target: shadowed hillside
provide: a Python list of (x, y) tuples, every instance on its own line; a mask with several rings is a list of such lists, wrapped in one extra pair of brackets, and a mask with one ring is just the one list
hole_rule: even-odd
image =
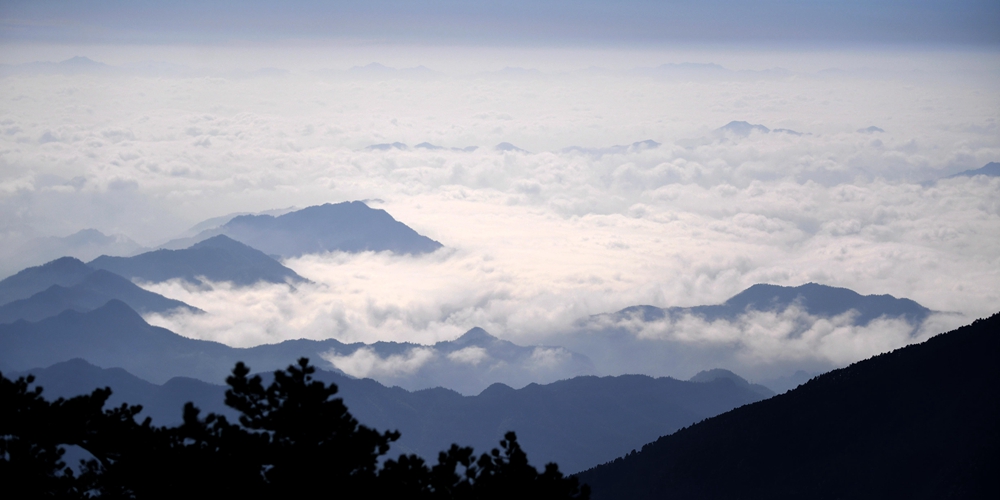
[(581, 481), (591, 485), (596, 499), (779, 498), (997, 498), (1000, 494), (1000, 481), (996, 473), (1000, 464), (1000, 370), (1000, 313), (951, 332), (822, 375), (785, 394), (715, 417), (644, 446), (639, 452), (579, 474)]

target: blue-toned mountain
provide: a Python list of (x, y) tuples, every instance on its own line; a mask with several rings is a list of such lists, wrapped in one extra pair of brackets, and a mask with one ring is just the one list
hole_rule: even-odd
[[(353, 416), (366, 426), (382, 430), (399, 430), (402, 435), (389, 454), (415, 453), (434, 463), (438, 452), (455, 443), (472, 446), (480, 452), (492, 449), (507, 430), (515, 430), (524, 449), (543, 463), (555, 461), (569, 473), (606, 461), (657, 437), (719, 413), (762, 399), (758, 394), (727, 379), (701, 383), (634, 375), (614, 377), (579, 377), (543, 385), (531, 384), (519, 390), (497, 383), (475, 396), (465, 396), (442, 387), (411, 392), (397, 387), (387, 387), (370, 379), (354, 379), (331, 371), (317, 370), (313, 378), (334, 384)], [(97, 387), (112, 387), (111, 406), (125, 402), (144, 405), (139, 419), (149, 416), (158, 425), (180, 424), (182, 404), (191, 400), (198, 408), (235, 417), (233, 410), (222, 406), (225, 387), (183, 377), (172, 378), (161, 385), (149, 383), (119, 368), (101, 369), (77, 358), (45, 368), (3, 374), (7, 377), (33, 373), (48, 399), (88, 393)], [(272, 374), (262, 373), (266, 385)]]
[(381, 382), (413, 390), (445, 386), (467, 394), (475, 394), (496, 382), (520, 387), (532, 382), (550, 382), (573, 376), (596, 373), (589, 358), (563, 348), (550, 346), (521, 346), (492, 336), (478, 327), (455, 340), (429, 345), (396, 342), (358, 343), (345, 344), (334, 339), (318, 340), (294, 340), (248, 348), (234, 348), (219, 343), (183, 337), (163, 328), (151, 326), (123, 302), (113, 300), (85, 314), (70, 310), (34, 323), (23, 321), (0, 325), (0, 370), (23, 370), (80, 358), (101, 367), (121, 367), (146, 380), (162, 383), (176, 376), (194, 377), (211, 383), (221, 384), (236, 361), (243, 361), (258, 370), (269, 371), (286, 367), (290, 361), (303, 357), (311, 358), (316, 366), (330, 370), (342, 369), (351, 376), (376, 378)]
[(384, 210), (371, 208), (361, 201), (353, 201), (309, 207), (277, 216), (267, 215), (244, 215), (233, 218), (221, 226), (203, 231), (192, 238), (168, 243), (164, 246), (170, 249), (187, 242), (200, 241), (216, 235), (224, 235), (260, 250), (267, 254), (287, 258), (309, 254), (339, 251), (345, 252), (388, 251), (399, 254), (418, 254), (432, 252), (441, 247), (440, 243), (420, 234), (394, 218)]
[(644, 321), (656, 321), (688, 314), (701, 317), (708, 321), (721, 319), (732, 320), (741, 315), (751, 311), (779, 312), (791, 307), (798, 307), (808, 314), (821, 317), (833, 317), (852, 311), (856, 313), (854, 324), (867, 325), (872, 321), (881, 317), (901, 318), (918, 325), (931, 314), (931, 310), (910, 299), (894, 297), (890, 295), (863, 295), (846, 288), (834, 287), (813, 283), (803, 285), (792, 287), (767, 284), (755, 284), (721, 304), (690, 307), (659, 308), (652, 306), (632, 306), (612, 314), (616, 317), (634, 316)]
[(130, 257), (119, 257), (101, 256), (87, 264), (93, 268), (104, 269), (133, 280), (159, 282), (175, 279), (182, 279), (199, 285), (205, 280), (216, 282), (224, 281), (246, 286), (262, 281), (271, 283), (302, 282), (306, 280), (265, 253), (224, 235), (218, 235), (199, 242), (185, 249), (177, 250), (160, 249)]
[(66, 310), (85, 312), (93, 310), (114, 299), (120, 300), (141, 314), (154, 313), (165, 313), (177, 310), (184, 310), (190, 312), (201, 312), (200, 310), (186, 304), (143, 289), (125, 278), (104, 270), (94, 270), (79, 282), (69, 287), (56, 284), (25, 299), (16, 300), (0, 306), (0, 323), (10, 323), (18, 320), (37, 321), (56, 315)]

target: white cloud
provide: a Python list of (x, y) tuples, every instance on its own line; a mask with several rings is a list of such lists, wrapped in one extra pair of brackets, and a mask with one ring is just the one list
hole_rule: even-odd
[[(768, 76), (691, 81), (596, 71), (513, 79), (445, 75), (431, 79), (355, 79), (297, 74), (282, 78), (47, 76), (9, 76), (0, 82), (0, 162), (0, 262), (14, 272), (21, 261), (3, 253), (32, 237), (69, 234), (89, 226), (148, 244), (163, 241), (206, 218), (227, 213), (373, 198), (396, 218), (446, 245), (446, 250), (419, 257), (369, 253), (308, 256), (284, 263), (316, 283), (292, 289), (284, 285), (187, 287), (177, 282), (144, 286), (208, 311), (205, 315), (152, 316), (149, 320), (185, 335), (245, 346), (302, 337), (360, 341), (393, 340), (426, 343), (453, 339), (475, 325), (518, 343), (542, 343), (572, 329), (576, 319), (633, 305), (686, 306), (720, 302), (758, 281), (794, 286), (808, 281), (912, 298), (933, 309), (973, 316), (994, 312), (1000, 302), (1000, 180), (958, 178), (929, 184), (921, 182), (1000, 159), (1000, 138), (995, 134), (1000, 102), (993, 79), (976, 72), (918, 76), (904, 73)], [(752, 324), (786, 329), (788, 318), (757, 317), (747, 324), (690, 325), (691, 342), (752, 338), (744, 359), (786, 359), (807, 351), (831, 363), (896, 344), (898, 324), (878, 324), (884, 343), (836, 321), (816, 321), (810, 337), (790, 343), (770, 340)], [(717, 137), (711, 131), (735, 119), (806, 133)], [(570, 145), (598, 148), (648, 139), (664, 143), (657, 148), (603, 156), (556, 152)], [(412, 145), (426, 141), (445, 147), (483, 146), (474, 152), (423, 149), (364, 151), (364, 145), (399, 141)], [(506, 140), (535, 154), (495, 152), (491, 147)], [(887, 131), (874, 135), (855, 132), (873, 124)]]
[(570, 353), (563, 348), (541, 347), (535, 347), (530, 358), (529, 366), (536, 370), (550, 370), (558, 368), (570, 359)]
[(446, 357), (454, 362), (467, 364), (477, 366), (490, 358), (485, 348), (475, 346), (471, 346), (448, 353)]
[(321, 355), (324, 359), (349, 375), (360, 378), (386, 378), (412, 375), (428, 362), (434, 358), (435, 354), (433, 349), (421, 347), (412, 348), (403, 354), (397, 354), (381, 357), (369, 347), (362, 347), (347, 355), (340, 355), (333, 351)]

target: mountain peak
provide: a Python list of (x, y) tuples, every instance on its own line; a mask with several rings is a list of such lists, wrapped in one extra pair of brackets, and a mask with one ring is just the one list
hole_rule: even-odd
[(232, 249), (252, 249), (252, 247), (235, 240), (223, 234), (221, 234), (201, 241), (191, 246), (190, 248), (209, 248)]
[(704, 370), (699, 372), (688, 380), (692, 382), (710, 382), (719, 379), (727, 379), (735, 381), (741, 385), (750, 383), (733, 372), (732, 371), (720, 368), (713, 368), (715, 369)]
[(82, 261), (73, 257), (62, 257), (44, 264), (42, 265), (27, 269), (46, 269), (60, 272), (75, 271), (84, 271), (89, 272), (92, 270)]
[(717, 130), (724, 132), (729, 132), (741, 136), (748, 136), (755, 131), (762, 133), (769, 133), (770, 129), (763, 125), (759, 124), (754, 124), (744, 121), (731, 121), (731, 122)]
[(399, 254), (415, 254), (432, 252), (440, 248), (441, 244), (422, 235), (395, 219), (385, 210), (373, 208), (360, 201), (347, 201), (339, 203), (311, 206), (275, 217), (263, 215), (247, 215), (235, 217), (219, 229), (227, 235), (267, 254), (285, 257), (293, 257), (305, 254), (339, 251), (355, 253), (365, 251), (389, 251)]
[(481, 345), (499, 340), (498, 338), (490, 334), (480, 327), (474, 327), (452, 342), (454, 345)]

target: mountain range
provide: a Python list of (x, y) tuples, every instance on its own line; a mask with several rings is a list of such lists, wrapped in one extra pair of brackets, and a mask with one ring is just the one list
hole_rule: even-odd
[(56, 315), (66, 310), (85, 312), (93, 310), (104, 305), (111, 300), (121, 300), (140, 314), (174, 312), (178, 310), (197, 313), (204, 312), (187, 304), (143, 289), (126, 279), (113, 273), (103, 270), (95, 270), (83, 278), (80, 282), (68, 287), (55, 284), (44, 290), (24, 299), (15, 300), (0, 306), (0, 323), (11, 323), (18, 320), (37, 321)]
[(828, 318), (851, 312), (855, 313), (854, 323), (864, 326), (881, 317), (901, 318), (918, 326), (933, 312), (910, 299), (894, 297), (890, 295), (862, 295), (849, 289), (809, 283), (795, 287), (764, 284), (753, 285), (721, 304), (690, 307), (659, 308), (646, 305), (628, 307), (610, 315), (615, 319), (637, 318), (644, 322), (658, 321), (685, 315), (694, 315), (709, 321), (722, 319), (733, 320), (749, 311), (779, 312), (794, 306), (800, 308), (809, 315)]
[[(530, 384), (520, 390), (496, 383), (474, 396), (464, 396), (448, 389), (436, 388), (410, 392), (398, 387), (387, 387), (370, 379), (354, 379), (334, 372), (317, 370), (313, 379), (335, 384), (352, 415), (365, 425), (380, 430), (399, 430), (403, 437), (393, 445), (390, 457), (400, 453), (415, 453), (432, 462), (438, 453), (456, 442), (485, 452), (496, 445), (506, 431), (514, 429), (521, 444), (536, 463), (557, 462), (564, 471), (577, 471), (611, 459), (660, 436), (706, 418), (767, 397), (748, 389), (746, 381), (722, 376), (703, 383), (635, 375), (612, 377), (583, 376), (547, 384)], [(235, 420), (237, 413), (222, 404), (226, 387), (184, 377), (174, 377), (160, 385), (148, 382), (120, 368), (98, 368), (81, 359), (73, 359), (44, 368), (5, 374), (9, 378), (32, 373), (48, 399), (86, 394), (98, 387), (110, 387), (114, 393), (105, 406), (118, 406), (125, 402), (144, 406), (137, 418), (151, 417), (156, 425), (180, 424), (183, 404), (190, 400), (204, 412), (215, 412)], [(271, 373), (264, 373), (266, 384)]]
[(102, 306), (112, 299), (120, 300), (140, 313), (167, 313), (179, 310), (191, 312), (202, 312), (196, 308), (184, 303), (143, 289), (127, 279), (105, 270), (95, 269), (72, 257), (64, 257), (39, 266), (28, 268), (0, 282), (0, 323), (10, 323), (18, 320), (39, 321), (67, 310), (86, 312)]
[(309, 207), (277, 216), (267, 215), (244, 215), (235, 217), (219, 227), (207, 229), (192, 237), (166, 243), (164, 248), (175, 248), (179, 245), (186, 245), (220, 235), (225, 235), (270, 255), (282, 258), (296, 257), (306, 254), (340, 251), (346, 252), (389, 251), (399, 254), (418, 254), (432, 252), (441, 247), (440, 243), (418, 233), (404, 224), (396, 220), (384, 210), (371, 208), (361, 201), (353, 201)]
[[(21, 321), (0, 325), (0, 371), (23, 370), (80, 358), (101, 367), (121, 367), (146, 380), (161, 384), (176, 376), (192, 377), (211, 383), (222, 383), (236, 361), (243, 361), (258, 370), (269, 371), (283, 368), (299, 357), (309, 357), (318, 367), (345, 372), (358, 377), (374, 377), (382, 382), (412, 389), (447, 386), (466, 394), (475, 394), (494, 383), (500, 382), (519, 387), (532, 382), (549, 382), (572, 376), (595, 373), (587, 357), (559, 347), (521, 346), (495, 338), (477, 327), (455, 340), (427, 346), (417, 344), (388, 342), (345, 344), (333, 339), (319, 341), (299, 339), (248, 348), (234, 348), (219, 343), (182, 337), (166, 329), (150, 325), (124, 302), (111, 300), (99, 308), (83, 313), (72, 310), (35, 322)], [(357, 372), (353, 367), (359, 364), (366, 366), (368, 371)]]
[[(659, 376), (689, 376), (708, 367), (723, 367), (752, 378), (779, 392), (791, 388), (809, 377), (788, 377), (799, 370), (806, 374), (821, 373), (840, 366), (820, 356), (800, 356), (793, 359), (758, 359), (747, 353), (754, 340), (753, 333), (747, 325), (768, 324), (769, 335), (799, 340), (820, 321), (856, 331), (858, 335), (877, 336), (885, 324), (891, 324), (893, 329), (903, 329), (911, 339), (919, 332), (933, 311), (912, 300), (885, 295), (862, 295), (848, 289), (810, 283), (793, 287), (765, 284), (753, 285), (720, 304), (686, 307), (631, 306), (615, 312), (595, 315), (578, 320), (571, 328), (549, 341), (585, 355), (592, 360), (598, 373), (619, 374), (624, 366), (636, 372)], [(701, 335), (711, 328), (721, 340), (688, 341), (685, 337), (696, 332)]]
[(159, 249), (130, 257), (101, 256), (87, 264), (94, 268), (107, 270), (132, 280), (159, 282), (175, 279), (182, 279), (195, 284), (203, 284), (203, 279), (215, 282), (225, 281), (244, 286), (252, 285), (260, 281), (275, 283), (292, 283), (308, 281), (263, 252), (223, 235), (218, 235), (201, 241), (188, 248), (180, 250)]
[[(765, 313), (783, 314), (792, 307), (809, 317), (796, 317), (798, 330), (809, 329), (816, 318), (842, 317), (854, 325), (864, 326), (879, 317), (905, 321), (914, 331), (932, 311), (910, 300), (883, 295), (863, 296), (846, 289), (814, 284), (798, 286), (754, 285), (721, 304), (681, 308), (632, 307), (579, 321), (573, 331), (550, 340), (554, 345), (519, 346), (494, 337), (477, 327), (455, 340), (430, 345), (390, 342), (344, 344), (336, 340), (293, 340), (241, 350), (185, 338), (164, 330), (159, 335), (170, 339), (160, 353), (138, 342), (135, 360), (142, 366), (127, 367), (135, 374), (159, 382), (184, 374), (219, 384), (227, 372), (206, 361), (221, 356), (230, 363), (242, 358), (266, 371), (280, 368), (289, 360), (305, 355), (324, 367), (414, 390), (444, 385), (465, 394), (476, 394), (496, 381), (517, 387), (533, 382), (550, 382), (579, 375), (622, 374), (621, 367), (656, 376), (678, 376), (716, 366), (744, 372), (749, 368), (739, 363), (738, 345), (675, 342), (636, 334), (636, 328), (663, 328), (690, 316), (710, 324), (719, 321), (738, 322), (742, 315)], [(220, 234), (184, 250), (159, 250), (129, 258), (100, 258), (88, 265), (69, 257), (23, 271), (0, 282), (0, 322), (28, 321), (19, 331), (38, 330), (48, 332), (22, 345), (24, 361), (0, 354), (0, 367), (15, 363), (21, 369), (43, 366), (81, 356), (101, 366), (119, 366), (117, 358), (101, 351), (110, 340), (108, 331), (159, 332), (136, 314), (165, 313), (178, 309), (199, 312), (196, 308), (145, 290), (105, 269), (98, 272), (91, 266), (103, 266), (138, 280), (187, 279), (197, 282), (204, 278), (250, 285), (259, 280), (270, 281), (303, 279), (262, 253)], [(774, 390), (783, 391), (836, 366), (808, 361), (777, 366), (768, 373), (755, 372), (756, 377)], [(52, 317), (66, 310), (92, 314), (69, 316), (57, 321)], [(18, 336), (3, 336), (12, 326), (0, 329), (0, 344)], [(114, 298), (125, 304), (96, 311)], [(55, 344), (40, 343), (48, 335)], [(84, 342), (81, 330), (93, 336)], [(187, 360), (179, 365), (168, 357)], [(804, 375), (788, 378), (792, 372), (800, 372)]]
[(816, 498), (995, 498), (1000, 495), (1000, 481), (995, 473), (1000, 465), (1000, 398), (997, 391), (1000, 386), (1000, 313), (957, 330), (826, 373), (787, 393), (716, 416), (645, 445), (640, 450), (579, 474), (579, 480), (591, 486), (594, 499), (711, 498)]

